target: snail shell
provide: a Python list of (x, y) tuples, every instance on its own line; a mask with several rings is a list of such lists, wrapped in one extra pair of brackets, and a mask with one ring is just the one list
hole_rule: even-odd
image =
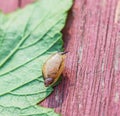
[(64, 63), (65, 57), (66, 52), (59, 52), (54, 54), (49, 58), (48, 59), (44, 64), (42, 70), (43, 75), (44, 79), (44, 83), (46, 87), (50, 86), (54, 84), (56, 84), (54, 83), (58, 81), (56, 80), (58, 80), (60, 76), (63, 71), (64, 67)]

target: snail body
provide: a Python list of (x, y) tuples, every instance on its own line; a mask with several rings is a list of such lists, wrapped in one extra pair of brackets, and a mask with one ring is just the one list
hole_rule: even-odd
[(54, 54), (49, 58), (48, 59), (44, 64), (42, 70), (43, 75), (44, 79), (44, 83), (46, 87), (53, 85), (56, 83), (64, 69), (65, 53), (67, 52), (58, 52)]

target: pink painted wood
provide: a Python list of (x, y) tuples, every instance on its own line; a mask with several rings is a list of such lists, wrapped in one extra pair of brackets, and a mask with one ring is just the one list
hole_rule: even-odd
[[(64, 116), (120, 116), (120, 1), (116, 0), (74, 0), (74, 4), (72, 10), (70, 11), (66, 26), (63, 32), (65, 44), (65, 49), (70, 52), (67, 55), (65, 70), (63, 76), (62, 82), (59, 86), (55, 87), (55, 91), (46, 100), (41, 103), (41, 105), (48, 107), (54, 108), (56, 112), (60, 113)], [(12, 9), (16, 9), (16, 5), (17, 0), (14, 0), (14, 2), (8, 2), (11, 4), (8, 11), (8, 5), (7, 7), (8, 0), (0, 0), (0, 6), (5, 12), (9, 12)], [(29, 0), (21, 0), (21, 6), (29, 2)]]
[(29, 3), (31, 3), (35, 0), (21, 0), (21, 6), (23, 7)]
[(1, 10), (5, 12), (3, 13), (8, 13), (17, 9), (18, 7), (18, 3), (19, 5), (18, 0), (0, 0), (0, 9), (3, 9)]

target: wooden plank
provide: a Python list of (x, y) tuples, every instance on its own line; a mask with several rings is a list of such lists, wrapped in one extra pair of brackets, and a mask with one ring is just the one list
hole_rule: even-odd
[(1, 10), (5, 12), (3, 13), (8, 13), (17, 9), (18, 7), (18, 0), (8, 0), (10, 1), (6, 0), (0, 0), (0, 9), (3, 9)]
[[(65, 50), (70, 52), (67, 55), (65, 70), (63, 76), (62, 82), (59, 86), (55, 87), (55, 90), (52, 95), (45, 100), (41, 105), (48, 107), (54, 108), (57, 112), (62, 114), (64, 116), (120, 116), (120, 32), (120, 1), (116, 0), (74, 0), (74, 4), (69, 16), (66, 26), (63, 32), (64, 36), (65, 46)], [(6, 12), (11, 11), (11, 8), (6, 5), (8, 1), (6, 0), (0, 0), (0, 7)], [(26, 0), (22, 0), (21, 6), (27, 5), (26, 4), (31, 1)], [(14, 6), (14, 1), (13, 3), (9, 0), (10, 6)]]
[(119, 35), (120, 29), (119, 23), (120, 15), (120, 2), (118, 5), (118, 0), (86, 0), (88, 1), (82, 0), (75, 0), (74, 5), (71, 12), (67, 22), (66, 28), (64, 30), (64, 35), (65, 45), (66, 51), (71, 51), (67, 55), (66, 66), (63, 79), (61, 84), (57, 88), (56, 86), (54, 93), (41, 105), (50, 107), (55, 108), (57, 112), (62, 114), (64, 116), (120, 116), (120, 33)]

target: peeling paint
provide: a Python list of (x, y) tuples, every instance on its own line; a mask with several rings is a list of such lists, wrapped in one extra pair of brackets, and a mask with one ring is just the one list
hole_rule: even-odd
[(105, 64), (103, 60), (101, 68), (102, 72), (104, 72), (104, 66)]
[(101, 83), (101, 84), (104, 89), (105, 84), (103, 79)]
[(59, 98), (57, 94), (55, 97), (56, 102), (57, 101), (59, 101)]
[(119, 60), (120, 50), (120, 46), (116, 46), (116, 51), (115, 56), (114, 67), (115, 71), (118, 71), (119, 69)]
[(120, 20), (120, 0), (119, 0), (116, 8), (115, 17), (115, 23), (118, 23)]
[(79, 104), (79, 109), (83, 108), (82, 107), (82, 104)]
[(119, 102), (120, 96), (119, 98), (119, 93), (117, 91), (114, 98), (114, 102), (117, 103)]
[(81, 63), (82, 59), (83, 51), (83, 47), (81, 46), (79, 50), (79, 59), (78, 63)]
[(106, 3), (106, 0), (102, 0), (101, 2), (101, 6), (104, 7), (105, 7)]

